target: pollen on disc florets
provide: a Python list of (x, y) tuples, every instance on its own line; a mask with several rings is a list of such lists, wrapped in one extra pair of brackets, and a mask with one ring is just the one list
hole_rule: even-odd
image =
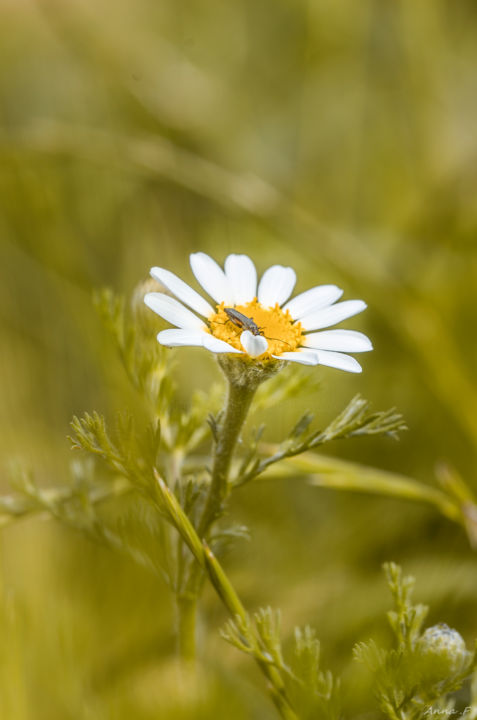
[[(252, 320), (259, 329), (261, 335), (267, 339), (268, 345), (267, 351), (261, 355), (259, 359), (266, 359), (284, 352), (292, 352), (300, 346), (302, 338), (302, 329), (300, 323), (294, 323), (290, 313), (281, 309), (277, 303), (272, 307), (263, 307), (255, 297), (253, 301), (240, 305), (233, 306), (233, 308)], [(228, 343), (237, 349), (243, 350), (239, 337), (246, 328), (240, 326), (231, 321), (225, 312), (226, 304), (222, 302), (217, 308), (217, 312), (209, 318), (209, 331), (216, 337)]]

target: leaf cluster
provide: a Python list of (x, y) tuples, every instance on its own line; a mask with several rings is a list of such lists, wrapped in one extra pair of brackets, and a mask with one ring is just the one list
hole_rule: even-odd
[(129, 479), (133, 484), (140, 488), (145, 489), (152, 484), (153, 470), (156, 464), (161, 446), (161, 427), (159, 421), (149, 424), (145, 433), (140, 435), (136, 433), (135, 422), (131, 415), (127, 413), (121, 413), (117, 415), (115, 426), (113, 432), (108, 428), (105, 417), (94, 411), (92, 414), (86, 413), (80, 418), (75, 416), (71, 423), (73, 435), (69, 438), (72, 444), (72, 449), (83, 450), (102, 459), (109, 470)]
[(258, 442), (260, 435), (255, 436), (249, 446), (249, 450), (239, 468), (234, 484), (241, 485), (255, 478), (276, 463), (284, 459), (296, 456), (325, 444), (333, 440), (344, 439), (360, 436), (382, 434), (396, 438), (399, 432), (407, 429), (402, 416), (394, 409), (378, 412), (371, 412), (370, 403), (357, 394), (341, 413), (322, 430), (312, 430), (311, 426), (315, 416), (311, 412), (306, 412), (293, 427), (288, 436), (275, 450), (271, 456), (260, 458)]
[(146, 398), (157, 413), (161, 414), (171, 397), (174, 389), (168, 367), (168, 359), (164, 348), (156, 342), (154, 333), (145, 333), (140, 323), (132, 321), (124, 297), (116, 295), (111, 289), (104, 289), (94, 294), (94, 303), (105, 328), (110, 334), (114, 342), (124, 368), (133, 386)]
[(273, 668), (278, 674), (282, 683), (282, 693), (301, 720), (311, 720), (318, 717), (324, 720), (336, 720), (340, 717), (339, 684), (329, 671), (323, 672), (320, 667), (320, 645), (312, 628), (308, 626), (295, 629), (293, 646), (286, 654), (282, 648), (280, 612), (268, 607), (257, 611), (252, 618), (247, 615), (243, 617), (237, 616), (229, 621), (221, 632), (223, 638), (242, 652), (252, 656), (259, 663)]
[[(394, 646), (390, 649), (380, 647), (372, 640), (358, 644), (354, 649), (355, 659), (367, 666), (373, 675), (373, 684), (377, 700), (382, 711), (391, 720), (423, 720), (433, 714), (453, 707), (453, 700), (448, 694), (458, 690), (477, 666), (477, 657), (458, 646), (439, 646), (432, 652), (426, 651), (425, 638), (422, 627), (428, 610), (426, 606), (412, 603), (411, 598), (414, 582), (413, 577), (403, 577), (401, 568), (393, 563), (386, 563), (384, 569), (394, 602), (394, 609), (388, 612), (388, 619), (394, 638)], [(463, 642), (455, 631), (450, 631), (446, 626), (436, 626), (433, 630), (439, 631), (441, 627), (450, 635), (456, 635)]]

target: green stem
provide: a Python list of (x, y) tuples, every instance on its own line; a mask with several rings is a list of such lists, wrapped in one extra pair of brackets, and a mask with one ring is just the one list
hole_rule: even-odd
[[(236, 592), (221, 566), (206, 543), (202, 544), (190, 520), (185, 513), (173, 492), (167, 486), (156, 472), (157, 485), (163, 507), (166, 511), (173, 526), (177, 529), (183, 540), (190, 550), (196, 562), (191, 568), (189, 583), (198, 577), (194, 570), (206, 571), (217, 593), (232, 617), (238, 616), (244, 621), (248, 616)], [(274, 702), (283, 720), (299, 720), (287, 696), (285, 686), (278, 670), (256, 657), (259, 666), (269, 683), (269, 688)], [(179, 641), (179, 648), (185, 650), (180, 654), (185, 660), (186, 639), (195, 636), (187, 631), (187, 620), (190, 620), (189, 611), (186, 601), (195, 605), (198, 593), (198, 588), (195, 584), (195, 592), (181, 595), (177, 597), (178, 611), (181, 607), (181, 599), (184, 604), (184, 614), (178, 613), (179, 625), (179, 638), (183, 638), (183, 642)], [(184, 630), (181, 632), (181, 619), (182, 617)]]
[[(191, 549), (193, 556), (180, 584), (182, 589), (177, 597), (177, 621), (178, 651), (182, 661), (193, 662), (196, 654), (196, 620), (197, 604), (204, 568), (203, 549), (200, 542), (206, 539), (211, 527), (221, 514), (229, 491), (229, 476), (231, 461), (244, 423), (256, 390), (269, 373), (252, 372), (245, 379), (243, 373), (229, 372), (221, 365), (228, 380), (227, 396), (217, 435), (210, 485), (204, 507), (196, 531), (176, 501), (175, 497), (158, 476), (158, 484), (172, 521), (179, 531), (183, 540)], [(272, 697), (283, 718), (287, 720), (297, 720), (283, 694), (284, 690), (280, 676), (274, 668), (269, 668), (263, 663), (259, 663), (273, 688)]]
[[(233, 383), (229, 380), (225, 407), (219, 428), (214, 457), (210, 487), (203, 511), (198, 524), (197, 531), (198, 538), (205, 539), (211, 526), (221, 514), (224, 501), (228, 493), (228, 476), (232, 457), (243, 425), (257, 387), (259, 383), (251, 383), (247, 385)], [(184, 597), (193, 598), (196, 604), (200, 591), (201, 582), (203, 578), (200, 564), (191, 557), (185, 575), (183, 587)], [(183, 633), (179, 622), (179, 649), (181, 650), (181, 635), (189, 632), (186, 626)]]
[[(240, 599), (230, 581), (209, 547), (204, 541), (204, 555), (205, 565), (211, 581), (217, 593), (233, 618), (239, 617), (243, 622), (248, 623), (248, 616)], [(268, 680), (272, 699), (283, 720), (298, 720), (297, 716), (292, 708), (286, 693), (286, 688), (278, 670), (258, 657), (254, 657), (261, 670)]]
[(220, 515), (222, 510), (224, 501), (228, 493), (228, 476), (232, 457), (243, 425), (258, 385), (254, 383), (247, 385), (233, 383), (229, 381), (225, 409), (220, 425), (214, 456), (211, 482), (207, 499), (198, 527), (198, 536), (204, 539), (210, 527)]
[(193, 664), (196, 658), (196, 628), (197, 606), (197, 597), (191, 596), (182, 596), (178, 595), (176, 598), (176, 609), (177, 615), (176, 619), (177, 625), (177, 631), (178, 655), (184, 663)]

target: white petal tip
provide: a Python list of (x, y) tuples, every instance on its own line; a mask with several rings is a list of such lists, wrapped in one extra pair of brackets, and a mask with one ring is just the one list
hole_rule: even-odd
[(249, 356), (253, 358), (258, 357), (268, 350), (268, 343), (266, 338), (260, 335), (254, 335), (248, 330), (241, 333), (240, 339), (242, 346)]
[(350, 353), (371, 351), (373, 348), (371, 341), (366, 335), (358, 331), (343, 329), (334, 329), (311, 333), (305, 335), (303, 341), (305, 347), (321, 351), (352, 352)]
[(266, 307), (272, 307), (276, 304), (282, 306), (288, 299), (292, 292), (296, 282), (296, 275), (293, 268), (279, 265), (274, 265), (266, 270), (260, 282), (258, 289), (258, 299), (261, 304)]
[(299, 319), (304, 331), (311, 331), (329, 327), (349, 318), (365, 310), (367, 306), (365, 302), (361, 300), (348, 300), (314, 311)]
[(221, 267), (209, 256), (201, 251), (190, 255), (190, 263), (192, 271), (197, 280), (201, 286), (217, 303), (224, 301), (234, 303), (233, 292)]
[(159, 292), (146, 293), (144, 297), (145, 304), (163, 319), (180, 328), (192, 330), (204, 330), (205, 324), (195, 315), (183, 305), (174, 298)]
[(152, 299), (154, 296), (156, 294), (151, 292), (146, 294), (145, 295), (143, 299), (144, 303), (151, 309), (153, 309), (152, 305), (153, 301)]
[(318, 354), (320, 364), (326, 366), (352, 373), (362, 373), (362, 368), (358, 361), (353, 357), (342, 352), (328, 351), (319, 351)]
[(189, 346), (202, 346), (202, 339), (205, 331), (199, 331), (179, 329), (167, 329), (159, 332), (157, 335), (157, 341), (162, 345), (170, 348), (174, 347)]
[(173, 273), (163, 268), (157, 267), (153, 267), (150, 271), (151, 276), (166, 289), (187, 306), (204, 317), (209, 317), (214, 311), (210, 304), (192, 288)]
[(231, 254), (226, 258), (224, 266), (227, 280), (231, 287), (233, 293), (235, 304), (244, 304), (253, 300), (256, 295), (257, 275), (255, 267), (252, 261), (247, 255), (241, 254)]

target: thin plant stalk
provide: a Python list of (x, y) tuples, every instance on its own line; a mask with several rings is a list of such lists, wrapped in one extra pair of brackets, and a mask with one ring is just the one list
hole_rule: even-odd
[(242, 428), (257, 388), (255, 384), (247, 385), (237, 385), (229, 381), (223, 418), (219, 427), (214, 456), (210, 488), (204, 510), (198, 526), (198, 535), (205, 538), (210, 527), (221, 514), (223, 503), (228, 493), (228, 478), (232, 457)]
[[(257, 387), (256, 383), (250, 386), (237, 385), (229, 380), (225, 406), (217, 434), (210, 486), (204, 508), (198, 524), (197, 534), (200, 539), (206, 539), (210, 528), (220, 515), (228, 492), (228, 479), (231, 462), (236, 445)], [(202, 569), (192, 558), (186, 573), (183, 593), (179, 593), (176, 599), (178, 650), (180, 658), (190, 663), (195, 658), (196, 646), (197, 603), (200, 590)]]
[(197, 606), (197, 598), (193, 596), (190, 597), (186, 596), (178, 595), (176, 599), (176, 625), (177, 647), (178, 656), (183, 663), (189, 665), (193, 665), (196, 658), (196, 628)]
[[(242, 603), (225, 572), (206, 543), (202, 543), (196, 531), (174, 495), (156, 472), (156, 477), (162, 511), (166, 512), (169, 520), (178, 531), (194, 557), (196, 561), (195, 566), (207, 572), (210, 580), (219, 597), (232, 617), (239, 617), (244, 620), (247, 615)], [(268, 681), (272, 699), (283, 720), (299, 720), (288, 699), (282, 679), (276, 669), (264, 662), (257, 660), (258, 665)], [(179, 648), (192, 648), (190, 633), (195, 631), (196, 598), (190, 597), (191, 604), (188, 610), (192, 614), (186, 618), (191, 623), (189, 627), (183, 626), (182, 630), (190, 636), (179, 638)], [(192, 624), (192, 615), (195, 622)], [(194, 659), (188, 656), (188, 660)]]

